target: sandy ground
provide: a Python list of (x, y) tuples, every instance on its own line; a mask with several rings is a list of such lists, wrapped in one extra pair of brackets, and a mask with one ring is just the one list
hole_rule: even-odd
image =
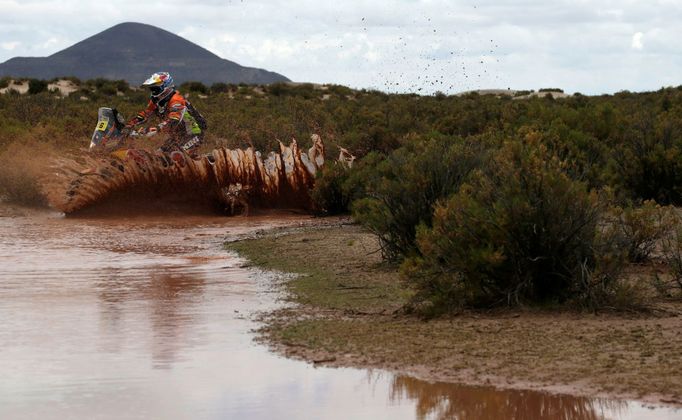
[(48, 84), (48, 90), (58, 89), (62, 96), (67, 96), (72, 93), (78, 91), (78, 86), (73, 83), (72, 81), (66, 80), (61, 79), (53, 83)]
[(24, 94), (28, 92), (28, 81), (21, 82), (11, 81), (7, 87), (2, 89), (0, 89), (0, 94), (4, 94), (8, 92), (10, 90), (14, 90), (21, 94)]
[(555, 99), (561, 99), (571, 97), (572, 95), (557, 91), (532, 92), (526, 95), (516, 96), (518, 90), (504, 89), (483, 89), (479, 90), (467, 91), (456, 94), (459, 96), (464, 96), (472, 93), (476, 93), (480, 95), (484, 95), (501, 96), (501, 97), (508, 96), (516, 100), (525, 99), (536, 97), (544, 98), (545, 97), (551, 97)]
[(411, 291), (401, 280), (395, 268), (382, 265), (375, 238), (357, 227), (345, 225), (290, 232), (283, 230), (273, 231), (258, 238), (230, 245), (234, 249), (244, 254), (257, 266), (300, 274), (296, 277), (283, 277), (282, 285), (289, 293), (292, 305), (264, 316), (265, 326), (261, 331), (263, 339), (280, 353), (320, 364), (336, 366), (374, 367), (417, 376), (421, 379), (491, 385), (504, 388), (535, 389), (579, 395), (637, 399), (645, 402), (682, 406), (682, 302), (656, 302), (657, 311), (646, 314), (605, 314), (527, 310), (502, 311), (494, 313), (464, 313), (427, 322), (400, 310), (410, 297)]
[[(72, 93), (78, 90), (78, 86), (69, 80), (60, 79), (53, 83), (49, 83), (47, 87), (48, 91), (53, 91), (51, 90), (57, 89), (62, 96), (67, 96)], [(24, 94), (28, 93), (29, 85), (28, 81), (19, 82), (12, 80), (6, 88), (0, 89), (0, 94), (4, 94), (11, 90), (15, 90), (20, 94)]]

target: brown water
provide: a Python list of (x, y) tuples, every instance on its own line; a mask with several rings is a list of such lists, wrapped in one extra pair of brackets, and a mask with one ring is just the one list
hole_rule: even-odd
[(447, 418), (470, 419), (599, 419), (682, 418), (682, 412), (665, 408), (649, 409), (636, 402), (595, 399), (424, 382), (413, 378), (374, 371), (321, 368), (279, 357), (253, 342), (254, 313), (278, 305), (270, 276), (240, 267), (244, 261), (222, 250), (222, 242), (228, 237), (275, 225), (308, 223), (310, 219), (298, 216), (232, 218), (186, 216), (86, 219), (71, 219), (52, 213), (33, 213), (24, 216), (0, 217), (0, 419), (130, 419), (143, 418), (164, 419), (319, 418), (354, 419)]

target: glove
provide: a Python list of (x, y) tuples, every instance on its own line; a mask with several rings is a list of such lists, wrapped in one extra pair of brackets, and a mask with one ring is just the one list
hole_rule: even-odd
[(134, 127), (134, 126), (142, 124), (146, 120), (145, 116), (141, 113), (137, 113), (139, 114), (134, 117), (125, 125), (128, 127)]
[(158, 135), (158, 129), (155, 127), (149, 127), (143, 134), (147, 135), (145, 136), (147, 137), (151, 137), (156, 135), (157, 133)]

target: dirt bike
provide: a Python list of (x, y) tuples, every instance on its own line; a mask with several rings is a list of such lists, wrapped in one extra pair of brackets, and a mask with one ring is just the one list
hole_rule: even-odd
[(89, 148), (90, 151), (96, 153), (105, 153), (121, 159), (131, 158), (135, 159), (139, 153), (136, 153), (135, 149), (127, 148), (129, 140), (140, 135), (137, 131), (130, 129), (125, 126), (125, 119), (115, 108), (101, 107), (98, 111), (98, 121), (92, 136)]
[[(89, 148), (90, 152), (95, 153), (103, 153), (122, 160), (132, 159), (140, 163), (145, 159), (149, 159), (151, 153), (129, 146), (130, 140), (141, 137), (152, 137), (158, 134), (155, 128), (147, 130), (142, 129), (137, 131), (126, 126), (126, 120), (115, 108), (101, 107), (98, 111), (98, 121), (92, 136)], [(173, 149), (173, 147), (163, 147), (154, 153), (155, 154), (168, 162), (176, 162), (184, 166), (186, 155), (182, 152)], [(169, 156), (170, 160), (164, 159)]]

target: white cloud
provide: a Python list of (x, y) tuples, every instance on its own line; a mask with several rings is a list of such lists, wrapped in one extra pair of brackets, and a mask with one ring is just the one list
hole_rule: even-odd
[(371, 48), (362, 56), (362, 57), (371, 62), (377, 62), (380, 58), (381, 57), (379, 52)]
[(8, 51), (12, 51), (15, 50), (20, 44), (21, 46), (21, 42), (15, 41), (11, 41), (9, 42), (4, 42), (0, 44), (0, 47), (3, 47), (1, 48)]
[[(344, 2), (320, 2), (316, 0), (198, 0), (188, 7), (185, 0), (145, 3), (155, 14), (141, 14), (139, 1), (125, 0), (104, 4), (79, 0), (0, 0), (0, 40), (12, 40), (16, 45), (7, 41), (0, 44), (0, 62), (15, 56), (49, 55), (91, 35), (123, 21), (142, 21), (174, 32), (225, 58), (247, 66), (256, 66), (279, 72), (296, 81), (340, 83), (353, 86), (425, 93), (441, 90), (452, 92), (480, 88), (510, 88), (526, 89), (552, 86), (585, 93), (657, 89), (663, 84), (682, 84), (682, 58), (682, 45), (676, 41), (682, 36), (682, 2), (678, 0), (654, 0), (645, 3), (633, 0), (558, 0), (550, 2), (535, 0), (431, 0), (427, 1), (397, 0), (390, 1), (351, 0)], [(647, 60), (635, 53), (646, 48)]]
[(642, 50), (644, 46), (643, 44), (643, 40), (644, 34), (641, 32), (636, 32), (632, 37), (631, 48), (637, 50)]
[(46, 49), (48, 49), (58, 44), (58, 40), (56, 37), (52, 37), (47, 40), (41, 45), (41, 48)]

